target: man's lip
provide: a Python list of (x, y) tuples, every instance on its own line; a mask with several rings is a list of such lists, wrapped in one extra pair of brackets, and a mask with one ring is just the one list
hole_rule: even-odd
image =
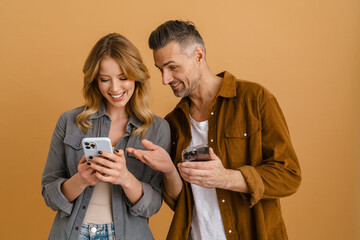
[(171, 88), (175, 89), (176, 88), (182, 83), (179, 81), (180, 82), (172, 83), (169, 84)]

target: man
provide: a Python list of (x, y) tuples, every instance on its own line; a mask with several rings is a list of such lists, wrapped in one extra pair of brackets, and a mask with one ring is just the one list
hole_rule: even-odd
[[(163, 189), (165, 202), (174, 210), (174, 215), (167, 239), (177, 239), (181, 240), (192, 239), (236, 239), (247, 240), (258, 239), (262, 240), (269, 239), (278, 240), (287, 239), (286, 229), (281, 214), (279, 198), (291, 195), (298, 189), (301, 179), (300, 167), (291, 142), (286, 122), (275, 97), (268, 91), (258, 84), (237, 79), (227, 71), (217, 75), (213, 74), (206, 62), (204, 41), (191, 22), (177, 21), (167, 21), (151, 33), (149, 45), (153, 52), (156, 67), (161, 71), (163, 84), (169, 84), (175, 95), (182, 98), (174, 110), (164, 118), (169, 122), (172, 134), (172, 153), (170, 158), (164, 150), (144, 139), (143, 144), (148, 150), (127, 149), (128, 151), (153, 168), (163, 172)], [(182, 162), (182, 150), (200, 144), (208, 144), (210, 148), (209, 162)]]

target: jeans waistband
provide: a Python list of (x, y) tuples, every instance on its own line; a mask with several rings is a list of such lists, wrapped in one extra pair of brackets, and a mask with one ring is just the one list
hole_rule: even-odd
[(115, 233), (113, 225), (113, 223), (105, 224), (95, 224), (83, 223), (81, 228), (81, 232), (80, 234), (81, 236), (85, 236), (91, 239), (100, 239), (104, 237), (106, 237), (110, 240), (115, 239)]

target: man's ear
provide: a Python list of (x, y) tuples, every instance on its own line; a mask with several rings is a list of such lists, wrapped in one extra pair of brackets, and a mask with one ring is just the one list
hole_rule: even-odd
[(197, 62), (200, 62), (205, 60), (205, 51), (202, 46), (198, 46), (195, 48), (194, 55), (194, 56)]

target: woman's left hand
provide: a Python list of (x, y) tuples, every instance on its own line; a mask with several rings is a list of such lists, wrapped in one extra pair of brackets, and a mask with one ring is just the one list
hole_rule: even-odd
[(126, 162), (123, 150), (115, 150), (115, 153), (102, 152), (98, 154), (100, 154), (98, 157), (94, 156), (90, 163), (91, 163), (90, 167), (96, 171), (96, 177), (100, 180), (104, 182), (109, 182), (113, 184), (123, 185), (131, 174), (127, 169)]

